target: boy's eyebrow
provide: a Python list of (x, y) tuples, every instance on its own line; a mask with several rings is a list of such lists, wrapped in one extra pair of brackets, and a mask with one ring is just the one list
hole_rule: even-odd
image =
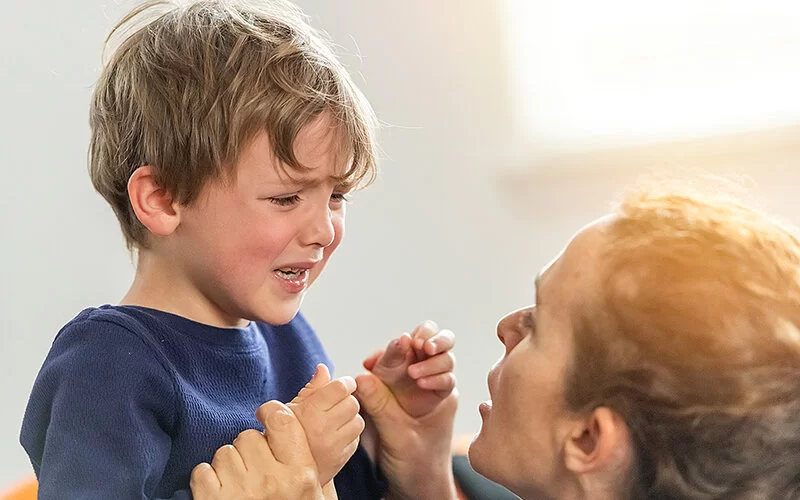
[(288, 176), (281, 179), (283, 182), (302, 187), (308, 187), (318, 185), (324, 182), (328, 181), (336, 185), (346, 182), (346, 178), (331, 175), (324, 179), (313, 177), (296, 177)]

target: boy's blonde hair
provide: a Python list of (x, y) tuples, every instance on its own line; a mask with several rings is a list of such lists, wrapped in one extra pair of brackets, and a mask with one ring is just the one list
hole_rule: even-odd
[(145, 3), (128, 14), (112, 31), (106, 43), (121, 39), (101, 74), (91, 102), (89, 168), (94, 187), (109, 202), (118, 217), (129, 248), (147, 247), (147, 231), (134, 214), (126, 188), (131, 174), (142, 165), (152, 165), (157, 183), (169, 191), (178, 203), (191, 204), (208, 181), (234, 175), (230, 168), (254, 134), (266, 130), (278, 161), (286, 169), (305, 170), (294, 155), (293, 144), (299, 130), (325, 111), (338, 120), (340, 137), (353, 162), (341, 180), (345, 190), (360, 187), (374, 180), (376, 167), (375, 118), (372, 109), (335, 56), (329, 44), (309, 24), (299, 8), (282, 0), (257, 1), (199, 0), (178, 3), (158, 0)]
[(800, 242), (794, 232), (727, 195), (693, 190), (647, 188), (629, 192), (606, 231), (607, 243), (602, 262), (601, 299), (576, 313), (575, 356), (567, 391), (569, 407), (581, 413), (602, 405), (615, 409), (629, 425), (636, 447), (638, 462), (631, 485), (632, 498), (796, 498), (800, 490), (797, 453), (800, 448)]

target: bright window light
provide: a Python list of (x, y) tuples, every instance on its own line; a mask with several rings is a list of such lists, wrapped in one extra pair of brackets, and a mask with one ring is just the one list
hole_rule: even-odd
[(665, 2), (634, 0), (507, 0), (513, 87), (521, 134), (527, 140), (571, 147), (609, 143), (616, 145), (677, 140), (800, 124), (800, 0), (672, 0)]

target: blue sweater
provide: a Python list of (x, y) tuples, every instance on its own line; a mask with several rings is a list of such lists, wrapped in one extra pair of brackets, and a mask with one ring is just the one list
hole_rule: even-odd
[[(287, 325), (275, 326), (254, 322), (242, 329), (224, 329), (201, 324), (175, 315), (138, 306), (106, 306), (84, 310), (59, 332), (35, 382), (22, 425), (21, 442), (29, 456), (39, 480), (39, 498), (123, 499), (192, 498), (188, 488), (191, 471), (199, 462), (210, 462), (215, 451), (247, 428), (264, 429), (254, 417), (257, 407), (268, 400), (290, 401), (311, 377), (318, 362), (332, 366), (317, 336), (300, 314)], [(379, 499), (385, 490), (364, 450), (360, 448), (334, 480), (340, 499)]]

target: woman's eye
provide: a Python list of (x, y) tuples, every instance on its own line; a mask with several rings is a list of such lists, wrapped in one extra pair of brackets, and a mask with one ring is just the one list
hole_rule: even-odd
[(531, 333), (535, 332), (536, 328), (536, 321), (532, 309), (529, 309), (522, 314), (521, 319), (521, 325), (523, 329), (526, 333)]
[(300, 201), (300, 196), (296, 194), (288, 196), (282, 197), (274, 197), (268, 198), (269, 201), (277, 205), (282, 206), (288, 206), (293, 205)]

